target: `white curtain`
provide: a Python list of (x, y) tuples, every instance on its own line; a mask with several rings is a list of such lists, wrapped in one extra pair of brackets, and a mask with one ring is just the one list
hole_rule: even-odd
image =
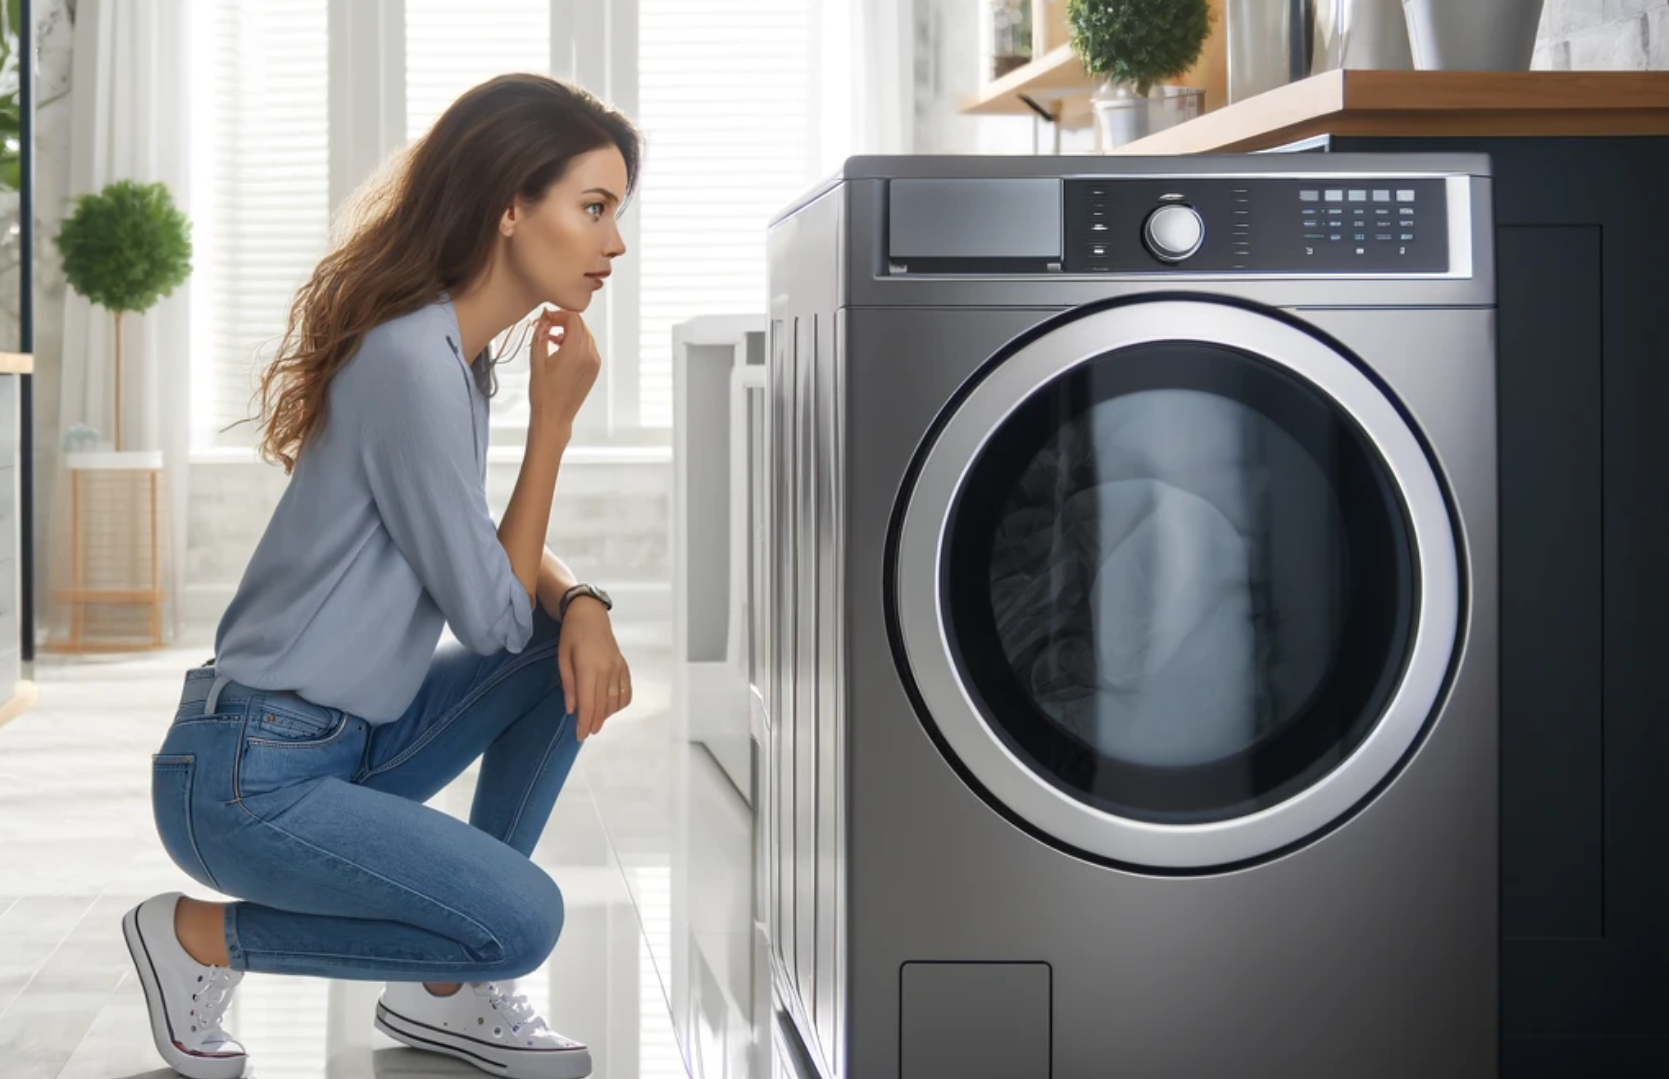
[[(915, 73), (915, 3), (910, 0), (846, 0), (850, 7), (851, 47), (852, 110), (851, 129), (853, 152), (867, 154), (909, 154), (914, 149)], [(968, 4), (969, 9), (983, 6)]]
[[(189, 5), (175, 0), (80, 0), (74, 31), (69, 186), (71, 200), (121, 179), (165, 183), (178, 207), (190, 215)], [(180, 588), (183, 580), (191, 428), (189, 282), (142, 315), (125, 315), (123, 322), (122, 449), (162, 451), (163, 471), (158, 511), (163, 541), (160, 570), (167, 602), (163, 620), (164, 637), (174, 638), (181, 628)], [(65, 297), (60, 432), (85, 424), (97, 430), (104, 444), (115, 438), (114, 323), (110, 314), (68, 289)], [(67, 585), (70, 542), (69, 479), (61, 463), (53, 482), (53, 541), (44, 555), (55, 587)], [(86, 519), (81, 530), (103, 529), (102, 538), (126, 542), (133, 519)], [(51, 640), (63, 638), (68, 611), (49, 598), (43, 607)]]

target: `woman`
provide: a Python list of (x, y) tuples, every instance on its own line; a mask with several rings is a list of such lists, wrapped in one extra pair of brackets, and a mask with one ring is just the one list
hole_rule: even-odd
[[(553, 949), (563, 921), (562, 895), (529, 858), (583, 740), (632, 700), (631, 677), (611, 631), (607, 593), (579, 582), (544, 545), (559, 463), (601, 362), (581, 316), (624, 248), (615, 218), (636, 183), (641, 144), (630, 122), (581, 91), (544, 77), (514, 74), (482, 84), (459, 99), (367, 199), (348, 235), (299, 292), (281, 349), (263, 381), (264, 451), (292, 477), (217, 633), (215, 659), (187, 674), (178, 713), (154, 762), (152, 802), (167, 852), (197, 882), (243, 901), (223, 905), (160, 894), (123, 917), (160, 1052), (180, 1074), (207, 1079), (244, 1075), (249, 1058), (220, 1021), (245, 970), (388, 982), (374, 1020), (392, 1038), (510, 1077), (582, 1077), (592, 1070), (586, 1047), (555, 1034), (506, 981), (537, 969)], [(489, 343), (540, 308), (529, 350), (531, 416), (519, 481), (496, 530), (485, 497), (488, 400), (494, 389)], [(480, 777), (468, 825), (423, 804), (479, 758)], [(437, 648), (444, 621), (458, 641)]]

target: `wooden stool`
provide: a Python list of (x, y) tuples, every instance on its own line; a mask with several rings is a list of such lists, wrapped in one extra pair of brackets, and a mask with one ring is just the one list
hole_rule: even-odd
[[(142, 651), (164, 647), (162, 620), (163, 589), (161, 570), (160, 502), (163, 459), (162, 451), (72, 452), (64, 457), (71, 481), (70, 502), (71, 527), (70, 586), (55, 593), (56, 599), (69, 607), (69, 638), (45, 646), (48, 651), (63, 653)], [(131, 477), (140, 502), (148, 499), (148, 521), (142, 526), (148, 534), (148, 549), (137, 552), (149, 567), (148, 579), (125, 582), (130, 587), (88, 587), (92, 540), (101, 524), (106, 532), (113, 530), (110, 521), (101, 518), (97, 503), (89, 504), (96, 482), (118, 482), (111, 475)], [(142, 641), (89, 641), (84, 633), (87, 607), (97, 605), (149, 606), (149, 639)], [(125, 545), (133, 542), (131, 532), (117, 541)], [(123, 495), (124, 503), (133, 499), (133, 493)]]

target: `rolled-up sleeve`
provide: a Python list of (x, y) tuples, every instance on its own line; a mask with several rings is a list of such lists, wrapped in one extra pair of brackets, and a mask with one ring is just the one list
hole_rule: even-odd
[(365, 370), (356, 409), (362, 456), (375, 506), (394, 544), (437, 605), (455, 637), (474, 653), (522, 652), (533, 632), (532, 600), (514, 573), (491, 516), (476, 453), (467, 375), (449, 355), (442, 364), (423, 357), (380, 357)]

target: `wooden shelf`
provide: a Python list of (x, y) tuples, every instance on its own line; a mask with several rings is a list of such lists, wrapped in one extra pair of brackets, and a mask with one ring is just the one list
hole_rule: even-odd
[(1069, 45), (1062, 44), (1040, 57), (991, 82), (982, 93), (965, 104), (961, 112), (971, 115), (1036, 115), (1025, 99), (1029, 98), (1050, 113), (1064, 116), (1068, 113), (1086, 121), (1092, 116), (1088, 100), (1099, 82), (1086, 72), (1081, 62)]
[(1284, 86), (1116, 149), (1115, 154), (1160, 155), (1263, 150), (1318, 136), (1562, 136), (1669, 135), (1669, 72), (1459, 72), (1350, 70), (1330, 72)]
[[(1034, 0), (1046, 22), (1033, 35), (1047, 51), (1032, 61), (988, 83), (980, 93), (966, 102), (961, 110), (966, 115), (1037, 115), (1030, 101), (1067, 129), (1092, 125), (1094, 118), (1091, 97), (1102, 80), (1086, 72), (1080, 59), (1066, 42), (1064, 2)], [(1212, 33), (1196, 66), (1168, 84), (1205, 89), (1205, 111), (1220, 107), (1226, 100), (1226, 19), (1223, 0), (1211, 0)]]

